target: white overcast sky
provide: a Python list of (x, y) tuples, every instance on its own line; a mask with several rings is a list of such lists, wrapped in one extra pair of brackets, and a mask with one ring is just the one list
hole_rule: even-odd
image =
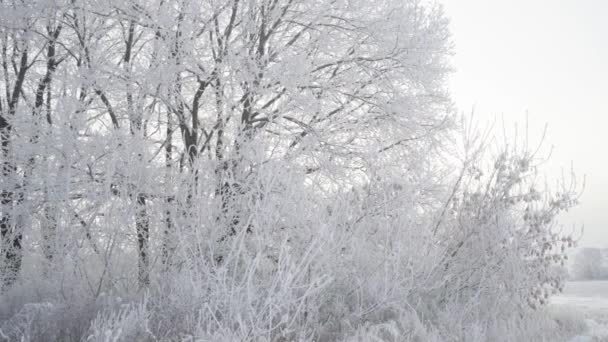
[(516, 122), (525, 123), (527, 113), (531, 140), (540, 138), (544, 125), (548, 124), (547, 144), (554, 147), (551, 161), (547, 164), (547, 176), (558, 175), (563, 167), (567, 172), (572, 162), (579, 177), (586, 176), (586, 187), (581, 199), (581, 205), (562, 220), (569, 228), (572, 224), (585, 225), (585, 234), (580, 242), (581, 246), (608, 247), (608, 5), (607, 0), (439, 0), (444, 4), (447, 16), (451, 18), (451, 26), (456, 52), (454, 64), (456, 71), (451, 80), (451, 89), (454, 100), (461, 111), (470, 112), (474, 106), (477, 118), (502, 121), (503, 117), (508, 127)]

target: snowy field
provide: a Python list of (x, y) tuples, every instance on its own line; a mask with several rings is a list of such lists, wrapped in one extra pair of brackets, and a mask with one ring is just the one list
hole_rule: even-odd
[(568, 282), (562, 295), (553, 298), (552, 303), (559, 311), (566, 310), (576, 315), (583, 315), (588, 328), (585, 334), (577, 336), (570, 341), (575, 342), (598, 341), (608, 341), (608, 281), (579, 281), (577, 282)]

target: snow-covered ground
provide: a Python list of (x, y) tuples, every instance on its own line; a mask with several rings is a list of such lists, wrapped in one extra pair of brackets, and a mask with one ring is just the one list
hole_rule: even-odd
[(583, 315), (587, 326), (587, 330), (584, 334), (574, 337), (570, 342), (604, 341), (608, 341), (608, 281), (578, 281), (576, 282), (568, 282), (566, 286), (563, 294), (552, 299), (552, 304), (560, 310), (567, 310)]

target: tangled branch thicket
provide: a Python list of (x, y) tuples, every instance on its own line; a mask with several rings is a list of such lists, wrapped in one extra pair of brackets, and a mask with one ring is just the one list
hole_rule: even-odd
[(557, 215), (576, 204), (576, 183), (553, 190), (537, 183), (539, 158), (531, 149), (506, 146), (494, 151), (478, 131), (458, 121), (444, 83), (450, 71), (451, 39), (441, 7), (421, 0), (134, 0), (0, 0), (1, 242), (0, 341), (404, 341), (445, 341), (526, 340), (559, 330), (549, 317), (537, 328), (549, 296), (562, 288), (564, 251), (575, 242), (557, 230)]

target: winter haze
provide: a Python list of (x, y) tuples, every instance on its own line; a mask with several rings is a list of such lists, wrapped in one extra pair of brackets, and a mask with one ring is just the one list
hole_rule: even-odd
[(608, 191), (608, 153), (603, 152), (608, 145), (606, 130), (608, 126), (608, 23), (606, 17), (608, 2), (602, 0), (524, 1), (448, 0), (444, 2), (455, 40), (455, 72), (451, 80), (453, 98), (461, 111), (471, 111), (474, 107), (478, 118), (496, 122), (501, 131), (503, 118), (508, 129), (518, 122), (522, 130), (527, 118), (530, 126), (530, 139), (538, 141), (545, 125), (548, 124), (546, 144), (555, 148), (546, 169), (548, 177), (558, 177), (563, 169), (567, 175), (572, 164), (577, 175), (586, 177), (586, 184), (580, 206), (574, 209), (562, 222), (568, 227), (585, 225), (585, 233), (580, 246), (608, 247), (608, 203), (605, 196)]

